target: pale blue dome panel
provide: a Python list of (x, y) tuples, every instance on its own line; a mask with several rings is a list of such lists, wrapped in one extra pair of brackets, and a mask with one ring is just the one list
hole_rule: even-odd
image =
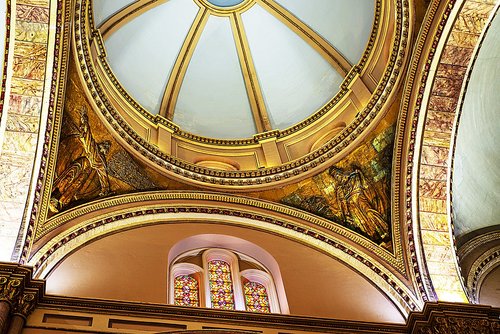
[(135, 2), (135, 0), (94, 0), (93, 3), (94, 22), (97, 27), (101, 25), (104, 21), (110, 17), (115, 13), (120, 10)]
[(281, 5), (322, 36), (353, 64), (357, 64), (361, 58), (367, 45), (371, 32), (374, 20), (375, 0), (275, 0)]
[(338, 91), (343, 78), (321, 55), (299, 36), (284, 24), (260, 6), (256, 5), (242, 14), (244, 25), (260, 85), (262, 89), (271, 124), (275, 129), (284, 129), (307, 118), (328, 102)]
[(170, 0), (140, 15), (122, 27), (105, 40), (108, 61), (116, 77), (131, 96), (147, 110), (152, 113), (157, 114), (159, 109), (168, 78), (188, 32), (195, 18), (199, 8), (193, 1), (179, 0)]
[(229, 18), (223, 17), (211, 16), (208, 20), (190, 62), (179, 93), (173, 121), (185, 130), (202, 136), (218, 138), (238, 138), (251, 137), (256, 131), (241, 69)]

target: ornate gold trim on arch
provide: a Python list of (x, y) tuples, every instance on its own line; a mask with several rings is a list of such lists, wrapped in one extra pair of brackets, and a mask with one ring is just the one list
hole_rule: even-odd
[(481, 246), (493, 241), (500, 241), (500, 231), (492, 231), (477, 236), (469, 240), (459, 247), (457, 254), (458, 258), (461, 260), (465, 259), (473, 250)]
[[(204, 138), (184, 132), (174, 124), (163, 117), (146, 112), (125, 92), (113, 75), (105, 60), (106, 56), (100, 32), (93, 27), (90, 1), (78, 0), (76, 6), (74, 44), (75, 56), (79, 64), (80, 75), (91, 103), (108, 128), (127, 149), (140, 159), (162, 173), (189, 183), (209, 188), (230, 189), (234, 191), (253, 191), (257, 189), (266, 189), (303, 178), (326, 168), (346, 155), (383, 116), (401, 80), (400, 72), (406, 63), (409, 48), (408, 37), (413, 32), (410, 24), (412, 9), (406, 0), (376, 1), (375, 27), (371, 35), (368, 48), (359, 64), (349, 72), (340, 93), (324, 108), (306, 120), (288, 129), (261, 133), (250, 139), (238, 140), (224, 140)], [(215, 170), (194, 164), (185, 156), (177, 156), (179, 146), (187, 152), (204, 152), (206, 156), (222, 154), (226, 158), (234, 158), (241, 167), (241, 171), (229, 171)], [(340, 133), (321, 147), (311, 153), (310, 147), (330, 129), (326, 124), (339, 125), (338, 115), (341, 108), (349, 108), (347, 125)], [(392, 48), (388, 58), (388, 66), (382, 70), (379, 63), (383, 57), (382, 47)], [(295, 145), (292, 154), (284, 154), (299, 140), (302, 148)], [(384, 37), (394, 41), (391, 47), (381, 42)], [(122, 101), (121, 107), (112, 103), (113, 98)], [(373, 75), (379, 71), (380, 81)], [(394, 36), (389, 36), (386, 31), (393, 31)], [(258, 157), (251, 161), (250, 156)], [(111, 100), (108, 94), (114, 94)]]
[[(480, 3), (470, 0), (450, 0), (445, 2), (436, 1), (432, 3), (418, 40), (413, 62), (409, 72), (400, 115), (398, 135), (397, 139), (398, 149), (396, 159), (401, 159), (403, 175), (402, 179), (406, 206), (406, 218), (410, 251), (416, 279), (422, 294), (426, 300), (438, 300), (467, 302), (468, 300), (463, 284), (456, 255), (450, 211), (450, 180), (452, 155), (451, 150), (454, 140), (454, 128), (457, 109), (461, 94), (447, 96), (439, 92), (450, 74), (455, 76), (454, 88), (462, 92), (466, 71), (458, 71), (456, 67), (468, 67), (478, 40), (488, 22), (488, 16), (478, 20), (475, 9), (489, 7), (489, 12), (493, 11), (495, 5), (493, 1)], [(468, 39), (460, 38), (460, 30), (457, 23), (458, 19), (469, 22)], [(466, 56), (454, 56), (456, 50), (462, 50)], [(446, 112), (451, 117), (439, 118), (440, 113)]]
[(150, 225), (170, 222), (195, 223), (200, 221), (240, 226), (269, 233), (295, 241), (320, 251), (341, 261), (358, 272), (380, 289), (395, 303), (405, 317), (410, 311), (419, 309), (424, 305), (407, 286), (399, 274), (393, 273), (392, 265), (380, 260), (382, 253), (360, 247), (347, 240), (345, 236), (349, 231), (338, 229), (332, 229), (325, 220), (322, 225), (317, 225), (306, 219), (310, 215), (305, 215), (299, 211), (282, 206), (280, 211), (273, 203), (260, 202), (260, 206), (251, 206), (251, 200), (234, 196), (211, 194), (178, 192), (174, 193), (160, 192), (144, 196), (122, 196), (74, 209), (58, 217), (58, 227), (35, 244), (28, 264), (33, 265), (37, 277), (43, 277), (60, 261), (77, 249), (88, 243), (118, 231)]
[(476, 259), (472, 265), (467, 278), (467, 288), (472, 302), (476, 303), (480, 303), (479, 296), (482, 284), (484, 280), (489, 273), (495, 269), (500, 266), (500, 246), (489, 250)]
[(75, 221), (84, 216), (91, 215), (95, 218), (95, 212), (107, 212), (119, 208), (126, 211), (128, 207), (134, 207), (141, 203), (145, 206), (154, 205), (160, 202), (164, 205), (171, 205), (176, 208), (191, 206), (195, 203), (200, 203), (223, 212), (235, 208), (254, 215), (264, 212), (267, 216), (285, 215), (289, 219), (306, 224), (316, 229), (320, 229), (329, 234), (337, 235), (352, 243), (362, 247), (385, 261), (402, 275), (406, 275), (406, 268), (404, 263), (400, 238), (394, 237), (395, 250), (394, 254), (366, 238), (346, 228), (331, 221), (285, 205), (246, 197), (215, 193), (180, 191), (158, 191), (139, 194), (121, 195), (106, 199), (99, 200), (79, 206), (54, 216), (48, 220), (37, 230), (35, 246), (58, 231), (65, 228), (66, 224)]

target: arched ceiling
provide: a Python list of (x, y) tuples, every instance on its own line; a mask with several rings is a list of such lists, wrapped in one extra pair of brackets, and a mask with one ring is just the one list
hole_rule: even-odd
[(464, 98), (461, 116), (457, 134), (453, 174), (453, 209), (455, 217), (455, 229), (457, 238), (479, 229), (500, 224), (500, 172), (500, 150), (498, 144), (500, 140), (500, 82), (498, 78), (500, 74), (500, 20), (497, 15), (486, 34), (474, 64)]
[(207, 233), (238, 237), (257, 245), (269, 253), (276, 261), (280, 270), (291, 314), (355, 320), (391, 322), (404, 322), (403, 318), (394, 304), (378, 289), (358, 273), (340, 262), (312, 248), (276, 235), (246, 228), (213, 223), (167, 223), (158, 225), (138, 228), (106, 236), (79, 249), (62, 261), (47, 277), (47, 292), (52, 294), (156, 303), (167, 303), (167, 272), (169, 251), (179, 240), (203, 233)]
[(500, 307), (500, 266), (492, 270), (486, 277), (483, 282), (481, 286), (481, 290), (479, 294), (479, 303), (486, 305), (491, 305), (495, 307)]
[[(330, 101), (339, 90), (341, 84), (351, 67), (359, 62), (364, 52), (373, 26), (375, 1), (357, 0), (346, 1), (340, 0), (254, 0), (234, 1), (222, 0), (116, 1), (94, 0), (94, 20), (104, 39), (108, 62), (116, 77), (131, 96), (149, 112), (165, 116), (186, 131), (202, 136), (216, 138), (242, 138), (273, 129), (284, 129), (307, 118)], [(130, 10), (134, 6), (142, 8), (139, 15)]]

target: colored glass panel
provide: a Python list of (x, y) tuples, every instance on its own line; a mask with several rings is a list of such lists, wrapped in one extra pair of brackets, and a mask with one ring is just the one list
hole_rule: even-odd
[(259, 283), (247, 281), (244, 285), (244, 290), (246, 307), (247, 311), (265, 313), (270, 313), (270, 308), (269, 301), (267, 293), (265, 286)]
[(208, 262), (209, 281), (211, 304), (212, 308), (218, 309), (233, 310), (235, 309), (234, 300), (234, 295), (232, 285), (232, 278), (229, 264), (227, 262), (219, 260), (216, 260)]
[(174, 283), (174, 293), (175, 305), (184, 306), (188, 306), (199, 307), (199, 294), (198, 281), (191, 276), (187, 275), (176, 276)]

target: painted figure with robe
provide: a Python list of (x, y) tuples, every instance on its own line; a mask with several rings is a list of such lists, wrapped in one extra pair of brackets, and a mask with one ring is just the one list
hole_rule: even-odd
[(358, 168), (349, 173), (345, 173), (340, 169), (333, 167), (328, 170), (334, 181), (336, 200), (341, 212), (343, 220), (358, 229), (373, 240), (379, 242), (389, 240), (389, 226), (384, 218), (383, 214), (386, 210), (384, 203), (374, 188)]
[(62, 153), (66, 155), (66, 164), (59, 165), (57, 169), (58, 173), (54, 181), (50, 204), (50, 208), (52, 212), (58, 212), (72, 202), (85, 198), (101, 197), (110, 193), (110, 185), (107, 168), (106, 156), (109, 151), (110, 145), (110, 141), (97, 142), (94, 138), (89, 123), (87, 111), (83, 106), (80, 112), (79, 125), (75, 128), (74, 124), (72, 129), (63, 129), (63, 131), (70, 132), (64, 138), (65, 144), (61, 145)]

